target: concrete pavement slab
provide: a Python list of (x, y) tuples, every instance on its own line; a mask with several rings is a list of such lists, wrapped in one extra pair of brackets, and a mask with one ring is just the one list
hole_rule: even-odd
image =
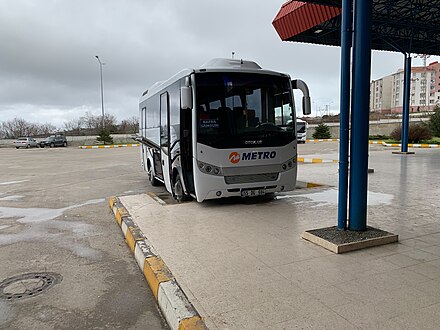
[(335, 225), (337, 221), (337, 164), (310, 164), (298, 166), (299, 180), (325, 183), (334, 186), (298, 190), (280, 195), (274, 199), (263, 203), (255, 200), (237, 199), (177, 204), (160, 203), (147, 194), (120, 197), (121, 202), (167, 266), (208, 327), (213, 329), (314, 328), (399, 328), (401, 318), (406, 318), (409, 313), (420, 311), (426, 318), (417, 318), (417, 328), (429, 328), (437, 319), (432, 306), (440, 305), (440, 290), (434, 281), (440, 277), (440, 225), (438, 221), (439, 207), (437, 200), (440, 190), (439, 180), (440, 170), (436, 165), (440, 159), (440, 151), (422, 149), (412, 156), (391, 155), (391, 151), (378, 150), (370, 153), (370, 162), (377, 171), (369, 177), (369, 198), (368, 221), (372, 226), (399, 234), (401, 242), (337, 256), (300, 238), (300, 234), (305, 230)]

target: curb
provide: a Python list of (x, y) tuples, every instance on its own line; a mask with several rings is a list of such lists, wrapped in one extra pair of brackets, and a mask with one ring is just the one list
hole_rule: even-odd
[[(440, 145), (438, 144), (408, 144), (408, 147), (415, 148), (440, 148)], [(382, 145), (386, 147), (401, 147), (401, 144), (389, 143), (387, 143), (383, 142)]]
[(296, 188), (309, 188), (324, 187), (328, 185), (316, 183), (311, 182), (297, 181), (296, 184)]
[(89, 146), (80, 146), (77, 148), (82, 149), (94, 149), (109, 148), (113, 148), (130, 147), (137, 147), (141, 145), (139, 144), (123, 144), (121, 145), (107, 145)]
[(317, 142), (335, 142), (340, 140), (338, 139), (313, 139), (311, 140), (306, 140), (306, 143)]
[(110, 197), (109, 205), (115, 216), (117, 222), (121, 229), (127, 243), (145, 277), (158, 305), (171, 329), (176, 330), (198, 330), (207, 329), (205, 323), (196, 310), (191, 304), (169, 269), (154, 249), (154, 248), (131, 217), (126, 209), (117, 197)]
[[(369, 140), (369, 144), (375, 144), (382, 145), (386, 147), (401, 147), (401, 144), (389, 143), (384, 142), (386, 141), (379, 140), (377, 141)], [(408, 144), (408, 147), (415, 148), (440, 148), (440, 144)], [(339, 139), (317, 139), (313, 140), (306, 140), (306, 142), (332, 142), (339, 141)]]
[(298, 163), (337, 163), (340, 161), (336, 160), (331, 160), (316, 158), (298, 157), (297, 160)]

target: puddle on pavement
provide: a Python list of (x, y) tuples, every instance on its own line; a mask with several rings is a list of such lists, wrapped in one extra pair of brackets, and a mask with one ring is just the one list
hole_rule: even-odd
[[(19, 227), (24, 229), (17, 233), (0, 234), (0, 246), (10, 244), (35, 240), (52, 240), (58, 245), (70, 251), (79, 257), (83, 257), (91, 259), (100, 259), (100, 252), (85, 246), (77, 242), (76, 236), (91, 236), (94, 232), (94, 226), (80, 221), (54, 220), (58, 217), (62, 216), (64, 212), (73, 209), (92, 204), (102, 203), (106, 199), (96, 199), (58, 209), (40, 208), (27, 208), (5, 207), (0, 207), (0, 219), (13, 219), (16, 223), (26, 225)], [(64, 233), (67, 231), (73, 233), (75, 237), (70, 237)], [(5, 229), (12, 226), (2, 226), (0, 229)]]
[(0, 185), (9, 185), (16, 184), (29, 181), (31, 180), (19, 180), (17, 181), (12, 181), (4, 182), (0, 182)]
[(0, 201), (18, 201), (24, 197), (20, 195), (11, 195), (13, 196), (0, 197)]
[(18, 223), (46, 222), (45, 221), (52, 220), (62, 215), (65, 211), (84, 206), (103, 202), (106, 199), (95, 199), (82, 203), (58, 209), (40, 208), (26, 208), (4, 207), (0, 207), (0, 218), (18, 218)]
[[(305, 203), (309, 202), (318, 203), (317, 205), (313, 206), (314, 207), (326, 206), (331, 205), (337, 205), (338, 201), (338, 189), (330, 189), (317, 192), (304, 194), (286, 195), (277, 196), (276, 200), (285, 199), (297, 198), (293, 203), (297, 204), (300, 203)], [(367, 202), (369, 206), (386, 205), (390, 205), (393, 199), (393, 195), (368, 191)]]

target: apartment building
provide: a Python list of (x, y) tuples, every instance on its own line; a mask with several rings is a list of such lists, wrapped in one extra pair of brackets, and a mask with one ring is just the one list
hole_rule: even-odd
[[(426, 66), (418, 67), (411, 67), (411, 74), (410, 101), (409, 108), (410, 112), (416, 112), (431, 111), (436, 105), (440, 105), (440, 63), (436, 61)], [(395, 73), (372, 81), (370, 85), (370, 110), (385, 113), (402, 113), (403, 106), (404, 84), (404, 71), (400, 69)]]

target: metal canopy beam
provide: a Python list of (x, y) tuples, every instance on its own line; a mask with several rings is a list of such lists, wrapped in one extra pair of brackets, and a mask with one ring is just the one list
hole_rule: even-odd
[[(349, 73), (350, 69), (351, 23), (352, 0), (305, 0), (301, 1), (289, 1), (284, 5), (272, 23), (283, 40), (337, 46), (342, 46), (341, 55), (341, 94), (339, 188), (338, 229), (365, 230), (367, 221), (368, 142), (369, 94), (371, 59), (371, 50), (399, 51), (405, 54), (405, 99), (404, 120), (402, 134), (402, 153), (407, 150), (408, 110), (411, 63), (411, 53), (440, 55), (440, 0), (358, 0), (354, 1), (354, 21), (352, 71), (353, 95), (351, 105), (352, 130), (350, 148), (350, 161), (349, 218), (347, 227), (347, 185), (348, 114), (350, 87)], [(341, 14), (328, 16), (329, 12), (336, 13), (339, 9)], [(303, 12), (290, 15), (299, 8)], [(307, 7), (305, 3), (314, 4)], [(317, 16), (319, 23), (315, 22)]]
[[(440, 55), (440, 0), (372, 0), (372, 49), (378, 50), (393, 51), (422, 54)], [(339, 46), (341, 45), (341, 37), (340, 32), (341, 26), (341, 16), (339, 15), (330, 20), (317, 25), (299, 34), (289, 36), (283, 40), (290, 41)], [(303, 0), (304, 3), (317, 4), (331, 7), (342, 8), (342, 0)], [(277, 31), (277, 23), (278, 15), (273, 24)]]

